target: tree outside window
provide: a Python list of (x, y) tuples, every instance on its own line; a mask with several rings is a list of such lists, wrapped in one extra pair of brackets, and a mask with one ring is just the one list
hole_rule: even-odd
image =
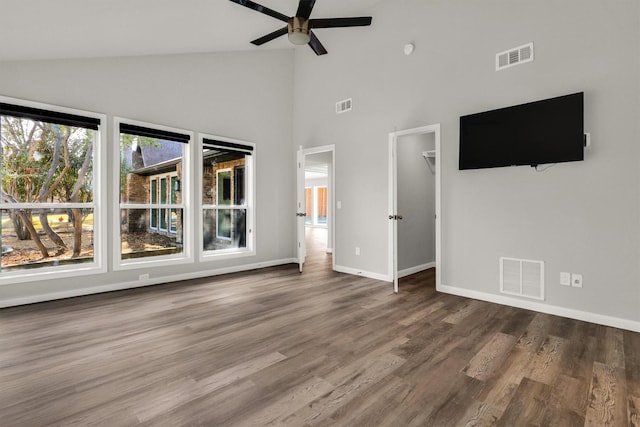
[(34, 269), (94, 261), (94, 247), (93, 224), (94, 219), (93, 160), (97, 126), (93, 129), (32, 118), (0, 114), (0, 121), (1, 226), (2, 260), (2, 272), (25, 268)]

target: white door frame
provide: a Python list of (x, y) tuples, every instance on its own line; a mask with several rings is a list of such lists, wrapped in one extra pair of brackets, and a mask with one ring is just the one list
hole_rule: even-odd
[(397, 206), (397, 145), (399, 137), (414, 135), (429, 134), (434, 134), (435, 140), (435, 148), (436, 152), (435, 159), (436, 170), (435, 177), (435, 210), (436, 258), (435, 262), (436, 266), (436, 288), (440, 287), (441, 279), (441, 160), (440, 137), (440, 123), (431, 125), (398, 131), (389, 133), (389, 174), (388, 179), (389, 183), (388, 208), (389, 215), (388, 238), (388, 268), (389, 274), (394, 286), (394, 292), (398, 293), (398, 288), (397, 229)]
[[(306, 206), (299, 206), (304, 200), (304, 190), (305, 186), (304, 171), (304, 161), (307, 155), (327, 152), (331, 152), (331, 170), (328, 179), (327, 192), (328, 190), (328, 200), (330, 200), (330, 206), (327, 213), (327, 230), (331, 238), (331, 245), (330, 249), (332, 254), (332, 270), (335, 270), (336, 255), (335, 224), (335, 175), (336, 165), (335, 144), (306, 148), (300, 147), (297, 153), (297, 198), (298, 212), (302, 212), (306, 210)], [(299, 271), (302, 272), (304, 261), (306, 254), (304, 217), (296, 217)]]

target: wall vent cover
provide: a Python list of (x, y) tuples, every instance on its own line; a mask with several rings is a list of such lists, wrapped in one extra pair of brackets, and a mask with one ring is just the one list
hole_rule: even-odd
[(533, 61), (534, 57), (533, 48), (533, 42), (496, 54), (496, 71), (500, 70), (524, 63)]
[(336, 113), (339, 114), (344, 113), (351, 110), (352, 108), (352, 100), (351, 98), (340, 101), (339, 100), (336, 104)]
[(544, 262), (540, 261), (500, 257), (500, 289), (501, 293), (520, 296), (540, 300), (544, 300)]

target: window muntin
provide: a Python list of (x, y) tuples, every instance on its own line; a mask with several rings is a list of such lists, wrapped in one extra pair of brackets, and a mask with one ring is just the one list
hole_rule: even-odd
[(213, 256), (247, 254), (253, 253), (253, 157), (254, 145), (226, 140), (202, 138), (201, 163), (202, 225), (201, 242), (204, 257)]
[(187, 171), (189, 152), (188, 147), (189, 135), (145, 126), (133, 125), (120, 121), (119, 125), (120, 179), (119, 185), (120, 191), (119, 239), (118, 252), (119, 266), (136, 265), (148, 261), (169, 259), (184, 260), (188, 258), (187, 242), (186, 206), (182, 183), (188, 178), (182, 172)]
[(99, 176), (100, 164), (95, 159), (100, 147), (100, 118), (59, 111), (54, 107), (11, 99), (11, 103), (0, 102), (0, 181), (1, 185), (0, 210), (0, 240), (2, 251), (0, 266), (0, 283), (12, 283), (37, 279), (40, 272), (55, 277), (65, 277), (94, 271), (101, 266), (101, 250), (103, 246), (101, 235), (103, 215), (98, 211), (96, 202), (99, 198)]

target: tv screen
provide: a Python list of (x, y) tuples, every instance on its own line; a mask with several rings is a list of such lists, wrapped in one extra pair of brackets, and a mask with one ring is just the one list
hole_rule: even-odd
[(542, 164), (584, 160), (584, 145), (583, 92), (577, 93), (460, 117), (459, 170), (525, 165), (536, 166)]

